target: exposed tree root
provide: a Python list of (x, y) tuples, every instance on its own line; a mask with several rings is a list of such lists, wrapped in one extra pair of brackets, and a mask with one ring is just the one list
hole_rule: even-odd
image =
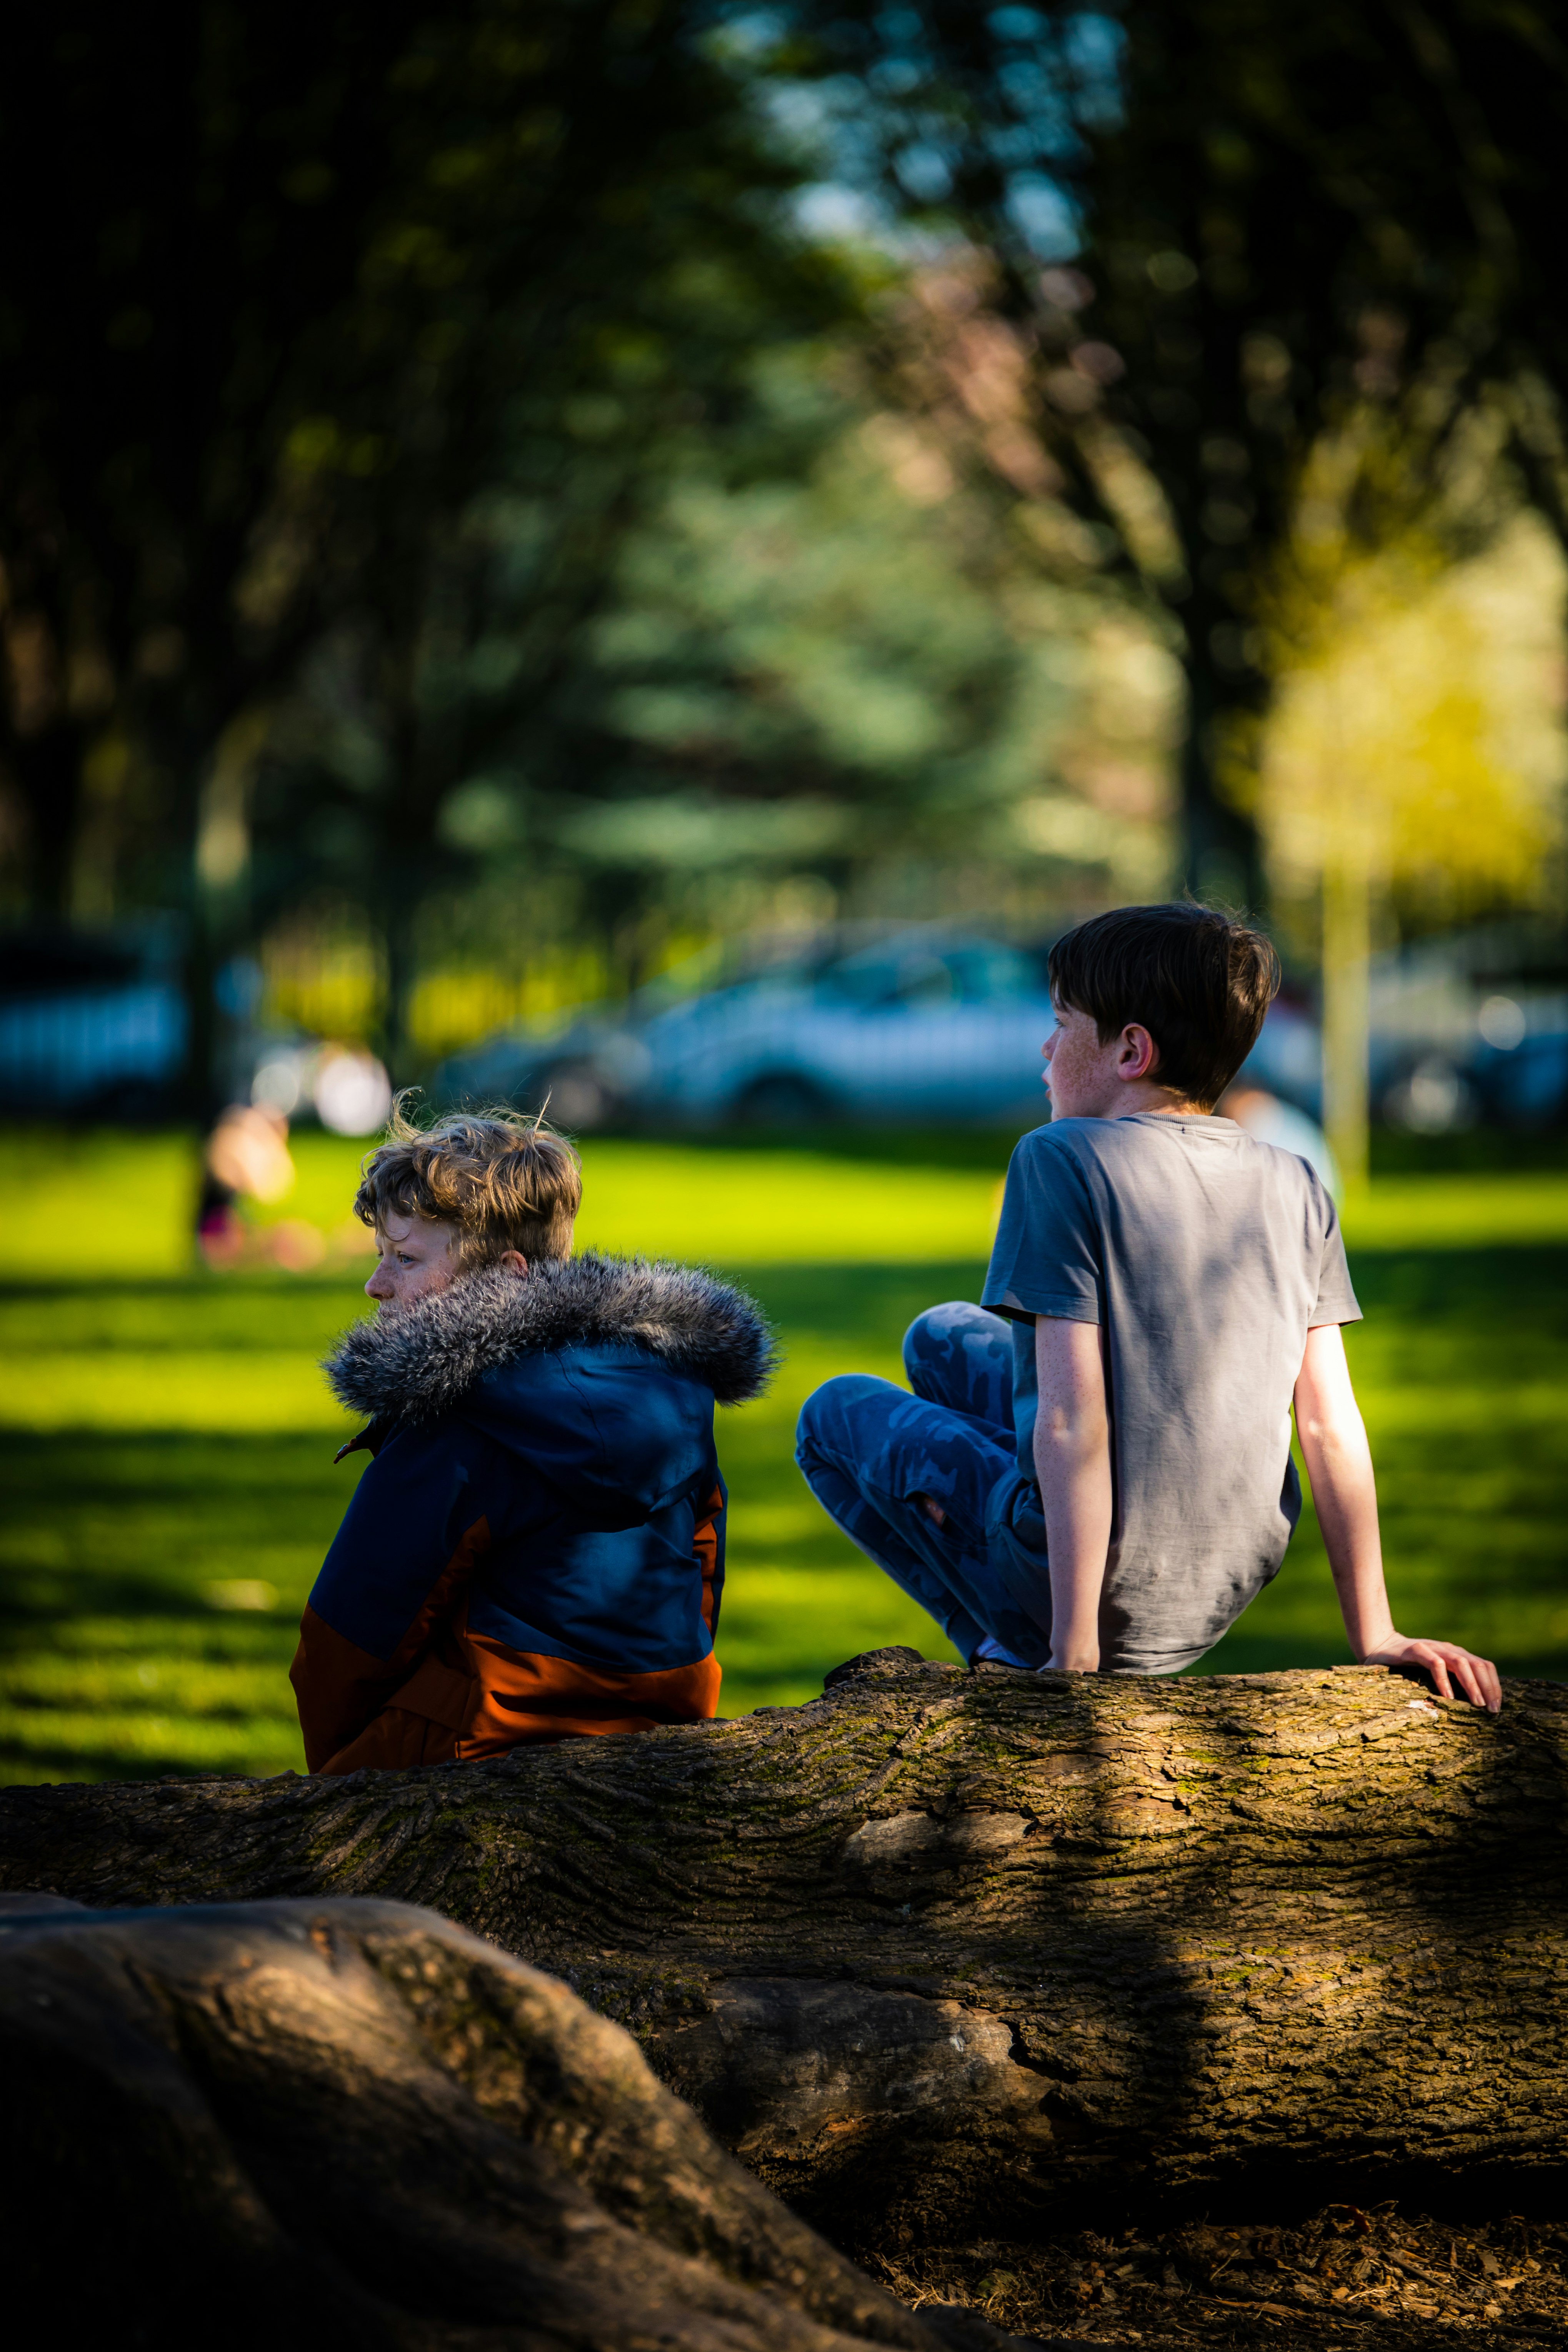
[(1430, 2204), (1457, 2179), (1483, 2182), (1494, 2212), (1562, 2185), (1568, 2130), (1568, 1689), (1511, 1683), (1499, 1719), (1378, 1668), (1174, 1682), (966, 1672), (880, 1652), (840, 1672), (822, 1701), (739, 1720), (523, 1750), (498, 1763), (328, 1780), (185, 1781), (0, 1792), (0, 1879), (108, 1904), (351, 1893), (424, 1902), (565, 1980), (637, 2034), (652, 2063), (759, 2176), (836, 2234), (907, 2228), (927, 2244), (1074, 2226), (1246, 2189), (1253, 2212), (1403, 2194)]
[(144, 2346), (169, 2352), (216, 2343), (251, 2352), (381, 2347), (427, 2352), (845, 2352), (870, 2344), (920, 2352), (976, 2352), (997, 2340), (982, 2321), (932, 2312), (917, 2319), (779, 2204), (653, 2079), (631, 2039), (553, 1982), (445, 1921), (408, 1906), (346, 1900), (93, 1914), (68, 1905), (37, 1912), (24, 1896), (0, 1915), (0, 2071), (7, 2098), (0, 2151), (7, 2303), (49, 2341)]

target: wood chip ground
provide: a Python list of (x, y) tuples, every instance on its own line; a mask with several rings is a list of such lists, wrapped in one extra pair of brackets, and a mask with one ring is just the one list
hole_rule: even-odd
[(1342, 2204), (1294, 2227), (1191, 2224), (1164, 2232), (1146, 2228), (1103, 2236), (1089, 2232), (1031, 2243), (979, 2242), (952, 2247), (853, 2248), (858, 2259), (908, 2304), (963, 2305), (1019, 2337), (1142, 2347), (1144, 2352), (1267, 2345), (1286, 2352), (1425, 2352), (1425, 2347), (1568, 2344), (1568, 2230), (1514, 2218), (1466, 2228), (1384, 2207), (1366, 2211)]

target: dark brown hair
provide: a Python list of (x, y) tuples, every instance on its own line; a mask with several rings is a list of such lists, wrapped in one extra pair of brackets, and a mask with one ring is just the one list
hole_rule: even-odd
[(1120, 908), (1089, 919), (1054, 942), (1047, 960), (1051, 994), (1058, 1004), (1080, 1011), (1095, 1020), (1102, 1045), (1134, 1021), (1147, 1029), (1159, 1052), (1153, 1079), (1184, 1100), (1211, 1110), (1252, 1048), (1280, 979), (1278, 957), (1267, 939), (1237, 919), (1200, 905), (1178, 902)]
[(583, 1192), (579, 1160), (572, 1144), (542, 1122), (500, 1108), (485, 1114), (450, 1113), (421, 1129), (406, 1118), (400, 1097), (388, 1127), (386, 1139), (365, 1158), (353, 1212), (373, 1228), (384, 1222), (388, 1212), (405, 1216), (416, 1213), (458, 1229), (458, 1262), (464, 1271), (498, 1262), (505, 1252), (515, 1249), (528, 1260), (566, 1258)]

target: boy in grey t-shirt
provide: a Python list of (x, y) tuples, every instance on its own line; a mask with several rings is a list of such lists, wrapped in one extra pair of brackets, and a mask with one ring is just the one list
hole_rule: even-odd
[(1453, 1643), (1408, 1638), (1394, 1629), (1384, 1590), (1371, 1459), (1339, 1329), (1359, 1317), (1333, 1205), (1310, 1166), (1212, 1113), (1256, 1038), (1279, 975), (1272, 951), (1258, 933), (1205, 908), (1178, 905), (1118, 910), (1080, 926), (1053, 948), (1049, 969), (1058, 1025), (1044, 1047), (1053, 1118), (1015, 1150), (982, 1307), (954, 1302), (919, 1318), (904, 1341), (912, 1393), (866, 1375), (830, 1381), (802, 1409), (797, 1458), (812, 1489), (845, 1531), (936, 1617), (970, 1661), (1130, 1673), (1174, 1673), (1210, 1649), (1279, 1569), (1301, 1505), (1290, 1448), (1291, 1406), (1352, 1649), (1364, 1661), (1425, 1666), (1441, 1693), (1499, 1707), (1496, 1668)]

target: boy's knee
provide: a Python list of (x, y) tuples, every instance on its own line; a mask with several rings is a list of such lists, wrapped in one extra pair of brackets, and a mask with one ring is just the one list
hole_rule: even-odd
[(803, 1465), (807, 1453), (844, 1454), (857, 1452), (856, 1433), (869, 1402), (891, 1385), (873, 1375), (846, 1374), (830, 1379), (807, 1396), (800, 1411), (796, 1434), (796, 1457)]
[(955, 1350), (962, 1352), (965, 1330), (973, 1326), (977, 1311), (969, 1301), (952, 1301), (934, 1306), (915, 1318), (903, 1336), (902, 1355), (907, 1376), (914, 1383), (921, 1370), (945, 1362)]

